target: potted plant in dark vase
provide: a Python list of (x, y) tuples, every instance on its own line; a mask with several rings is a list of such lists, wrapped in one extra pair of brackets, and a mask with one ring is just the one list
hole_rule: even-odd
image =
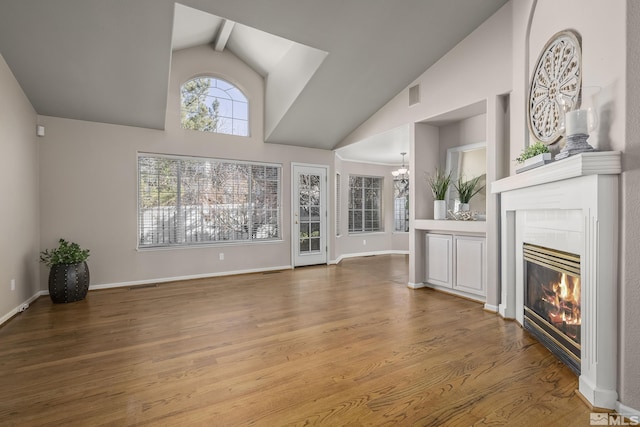
[(85, 298), (88, 291), (90, 279), (89, 270), (86, 261), (89, 256), (89, 250), (81, 248), (77, 243), (69, 242), (60, 238), (58, 248), (45, 250), (40, 253), (40, 261), (50, 267), (48, 284), (50, 297), (54, 303), (66, 303), (79, 301)]

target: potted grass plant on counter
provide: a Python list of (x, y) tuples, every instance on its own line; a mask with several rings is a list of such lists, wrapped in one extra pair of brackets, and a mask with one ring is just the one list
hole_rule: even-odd
[(431, 189), (434, 199), (434, 219), (439, 220), (446, 219), (447, 213), (446, 200), (445, 200), (447, 192), (451, 183), (451, 173), (446, 173), (437, 167), (433, 175), (427, 175), (426, 179)]
[(469, 204), (472, 197), (474, 196), (484, 188), (484, 186), (479, 186), (479, 181), (483, 177), (479, 176), (464, 182), (462, 178), (457, 180), (454, 184), (454, 186), (458, 194), (459, 199), (460, 203), (459, 208), (460, 211), (469, 211)]

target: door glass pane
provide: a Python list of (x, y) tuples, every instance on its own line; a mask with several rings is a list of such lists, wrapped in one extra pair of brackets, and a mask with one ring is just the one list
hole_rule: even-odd
[(321, 195), (322, 175), (312, 174), (298, 174), (298, 198), (299, 250), (299, 255), (307, 255), (320, 252), (322, 231), (321, 228)]
[(304, 206), (300, 206), (300, 213), (299, 215), (301, 220), (305, 221), (309, 219), (309, 211), (308, 207)]
[(311, 228), (311, 237), (319, 237), (320, 233), (320, 223), (318, 222), (313, 222), (310, 224)]
[(310, 212), (310, 219), (313, 221), (319, 221), (320, 217), (320, 208), (318, 207), (311, 207)]

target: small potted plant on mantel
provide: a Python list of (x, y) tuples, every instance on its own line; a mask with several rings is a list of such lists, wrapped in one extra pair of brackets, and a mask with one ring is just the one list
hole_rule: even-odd
[(451, 183), (451, 173), (446, 174), (440, 169), (436, 168), (434, 175), (427, 175), (427, 180), (432, 191), (434, 199), (434, 219), (439, 220), (446, 219), (447, 212), (445, 199), (447, 190), (448, 190)]
[(66, 303), (79, 301), (85, 298), (87, 294), (89, 286), (90, 278), (88, 266), (86, 262), (89, 256), (89, 250), (81, 248), (77, 243), (69, 242), (60, 238), (58, 248), (45, 250), (40, 253), (40, 261), (50, 268), (48, 285), (50, 298), (55, 303)]
[(541, 166), (552, 161), (549, 149), (546, 145), (540, 142), (537, 142), (525, 148), (515, 160), (518, 165), (523, 165), (516, 169), (516, 173), (518, 173)]
[(460, 177), (454, 184), (455, 189), (458, 193), (459, 201), (460, 199), (459, 211), (469, 211), (469, 204), (472, 197), (482, 190), (485, 186), (478, 186), (481, 176), (479, 176), (474, 178), (467, 181), (463, 181)]

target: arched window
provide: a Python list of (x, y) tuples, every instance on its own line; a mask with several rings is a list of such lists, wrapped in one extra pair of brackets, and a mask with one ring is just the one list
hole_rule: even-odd
[(181, 88), (181, 128), (242, 136), (249, 136), (248, 107), (248, 101), (242, 91), (232, 84), (224, 80), (211, 77), (196, 77), (183, 84)]

